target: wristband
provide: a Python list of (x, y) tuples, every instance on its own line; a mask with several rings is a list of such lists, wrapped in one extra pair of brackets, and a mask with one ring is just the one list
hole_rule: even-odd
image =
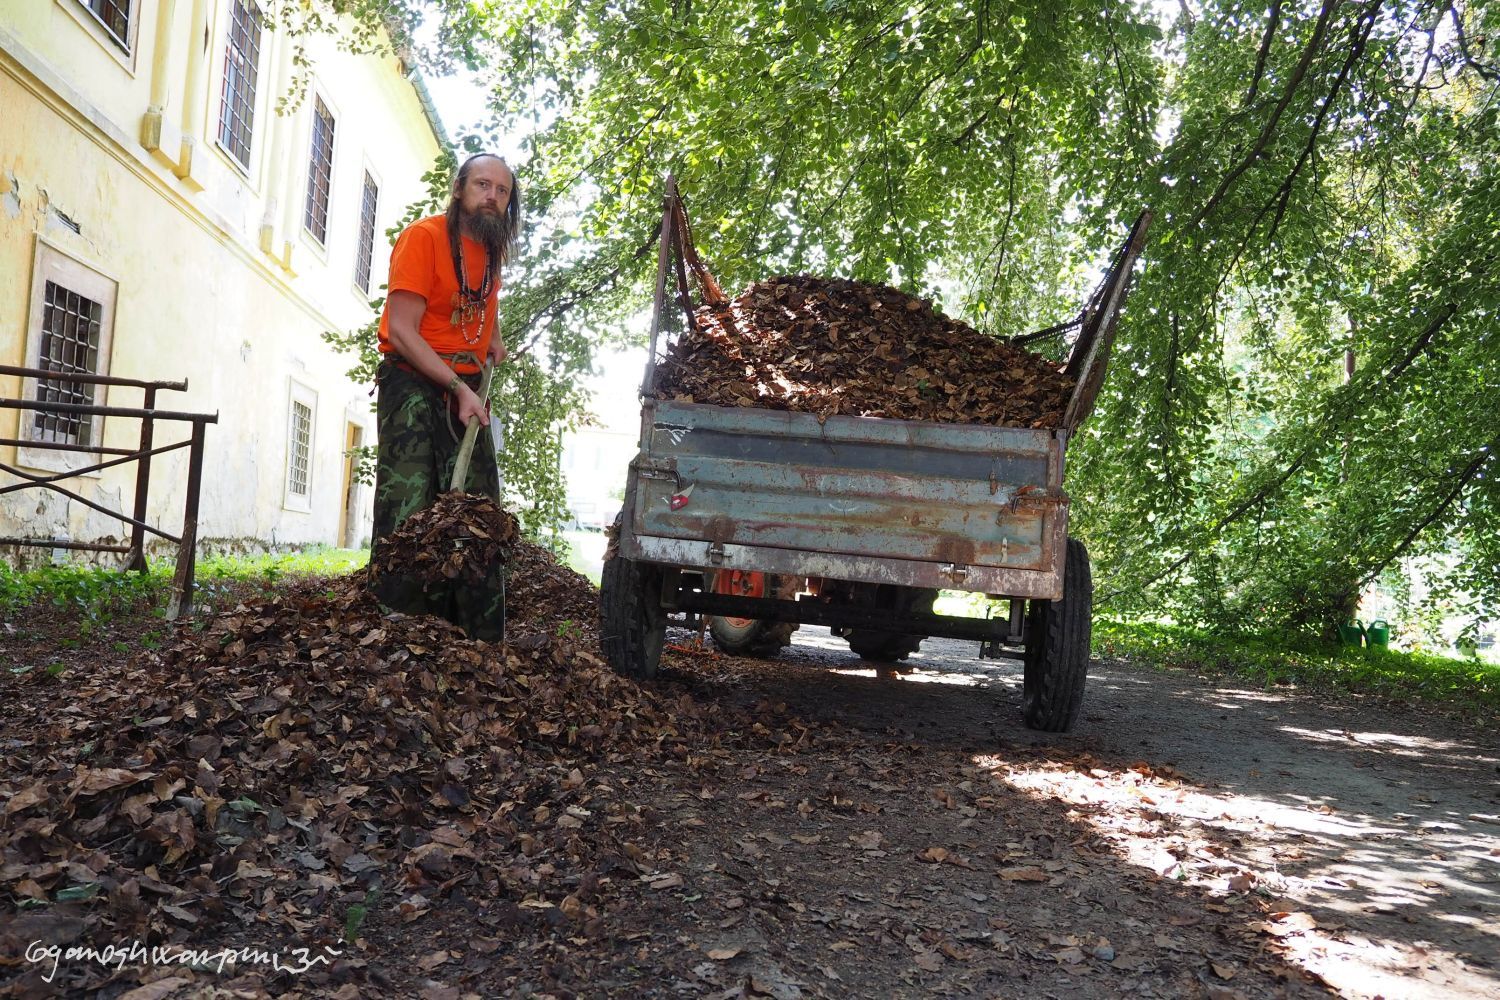
[(447, 385), (446, 390), (449, 394), (457, 394), (461, 381), (458, 375), (454, 374)]

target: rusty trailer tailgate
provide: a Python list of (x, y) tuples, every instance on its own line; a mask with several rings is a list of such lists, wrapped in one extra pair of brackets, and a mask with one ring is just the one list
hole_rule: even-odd
[(647, 400), (643, 411), (642, 448), (636, 464), (637, 487), (625, 554), (657, 562), (707, 568), (729, 567), (803, 576), (969, 590), (1033, 597), (1059, 596), (1068, 501), (1062, 491), (1064, 433), (1057, 431), (846, 417), (819, 419), (813, 414)]

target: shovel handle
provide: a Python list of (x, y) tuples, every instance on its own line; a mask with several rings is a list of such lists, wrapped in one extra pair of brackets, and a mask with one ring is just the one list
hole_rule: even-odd
[[(480, 419), (476, 416), (469, 421), (456, 459), (449, 490), (456, 491), (463, 488), (480, 425)], [(479, 392), (481, 400), (488, 400), (494, 364), (492, 359), (486, 361), (483, 370)]]

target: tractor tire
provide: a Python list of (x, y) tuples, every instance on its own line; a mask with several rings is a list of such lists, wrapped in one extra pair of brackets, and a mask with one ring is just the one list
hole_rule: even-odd
[(605, 659), (616, 673), (640, 680), (650, 680), (656, 676), (665, 642), (666, 614), (661, 605), (661, 569), (651, 564), (638, 562), (616, 555), (604, 564), (601, 579), (600, 600), (600, 644)]
[[(919, 650), (923, 636), (867, 629), (851, 629), (843, 634), (851, 650), (863, 659), (879, 662), (895, 663), (905, 659)], [(896, 610), (906, 613), (931, 613), (938, 591), (930, 588), (907, 588), (901, 587), (896, 598)]]
[(1048, 732), (1067, 732), (1072, 729), (1081, 711), (1085, 689), (1091, 638), (1092, 581), (1089, 557), (1082, 541), (1069, 537), (1066, 545), (1063, 598), (1057, 601), (1033, 600), (1029, 605), (1023, 679), (1023, 721), (1028, 728)]
[[(791, 635), (800, 626), (793, 622), (780, 622), (717, 616), (708, 616), (708, 632), (717, 648), (725, 654), (769, 659), (778, 656), (781, 649), (791, 644)], [(767, 574), (764, 589), (773, 597), (781, 599), (794, 599), (799, 583), (792, 578)]]

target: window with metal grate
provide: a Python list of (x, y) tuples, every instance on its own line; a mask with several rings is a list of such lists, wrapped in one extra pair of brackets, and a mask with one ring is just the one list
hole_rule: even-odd
[[(103, 309), (101, 304), (48, 279), (45, 284), (42, 333), (38, 368), (63, 374), (98, 374), (99, 349)], [(93, 417), (83, 414), (37, 412), (34, 417), (34, 439), (43, 442), (90, 445)], [(40, 402), (93, 405), (95, 386), (61, 379), (38, 379), (35, 399)]]
[(291, 407), (291, 423), (289, 439), (287, 492), (293, 497), (306, 498), (309, 494), (312, 412), (311, 408), (300, 401), (293, 400)]
[(355, 282), (358, 288), (365, 293), (369, 293), (371, 276), (378, 201), (378, 187), (373, 177), (366, 171), (364, 177), (364, 182), (361, 206), (361, 221), (356, 260)]
[(83, 7), (93, 14), (105, 29), (111, 39), (122, 51), (130, 52), (130, 32), (135, 4), (134, 0), (79, 0)]
[(262, 35), (262, 20), (260, 12), (253, 0), (232, 0), (226, 47), (218, 142), (247, 169), (250, 164), (259, 60)]
[(326, 243), (335, 131), (335, 120), (321, 99), (315, 97), (304, 223), (308, 232), (321, 244)]

